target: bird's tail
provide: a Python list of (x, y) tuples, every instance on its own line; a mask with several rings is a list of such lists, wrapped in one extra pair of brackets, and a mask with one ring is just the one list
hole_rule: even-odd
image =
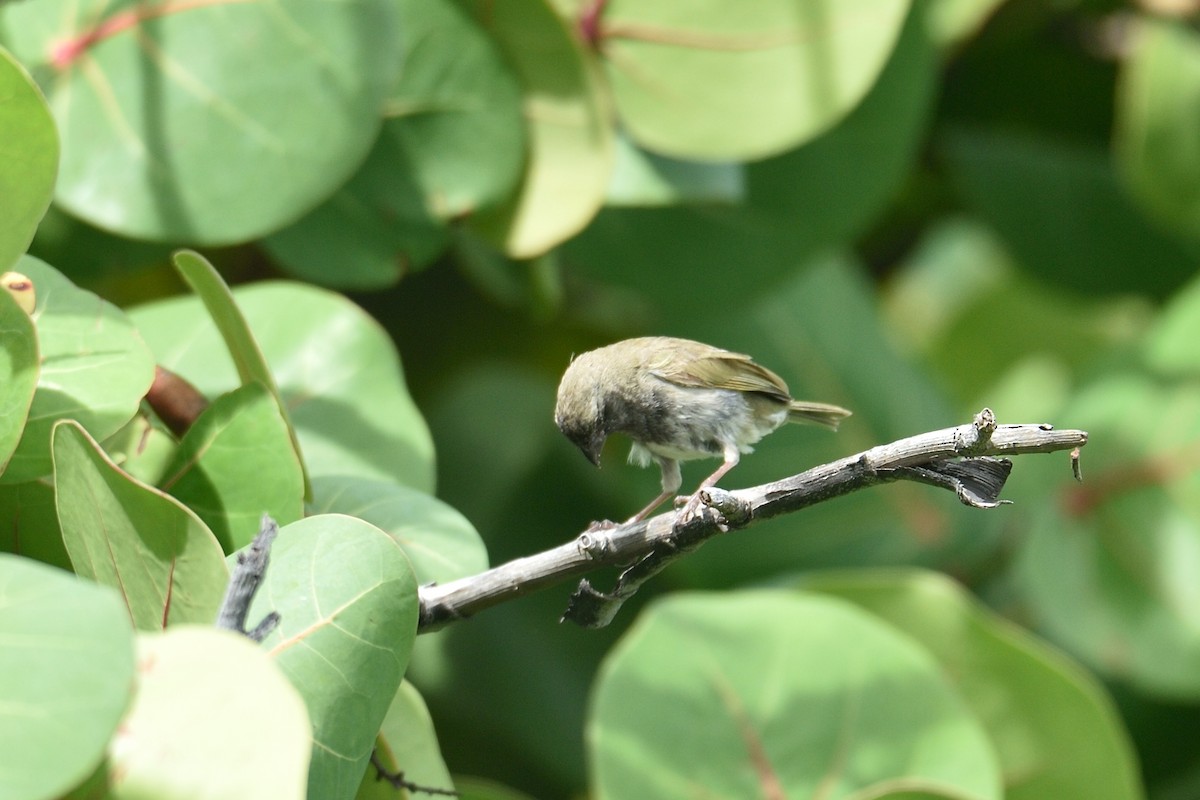
[(852, 415), (850, 411), (835, 405), (813, 402), (793, 400), (789, 405), (788, 422), (815, 423), (836, 430), (841, 420), (846, 417)]

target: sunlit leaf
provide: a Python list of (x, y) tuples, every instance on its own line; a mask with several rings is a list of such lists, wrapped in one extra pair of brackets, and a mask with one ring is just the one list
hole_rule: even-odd
[[(311, 475), (353, 475), (400, 482), (425, 491), (433, 489), (432, 443), (424, 422), (407, 391), (395, 348), (383, 329), (361, 309), (342, 296), (304, 285), (272, 282), (235, 289), (234, 297), (271, 369), (287, 407)], [(211, 398), (230, 390), (240, 382), (213, 324), (196, 299), (185, 297), (156, 302), (130, 312), (161, 364), (183, 376)]]
[(418, 608), (416, 582), (407, 559), (394, 540), (370, 524), (342, 515), (311, 516), (281, 529), (271, 553), (270, 568), (250, 610), (251, 625), (271, 611), (280, 613), (280, 624), (263, 644), (304, 699), (314, 730), (312, 761), (308, 777), (308, 796), (326, 798), (353, 797), (363, 777), (375, 739), (405, 671), (415, 635)]
[(48, 566), (0, 553), (0, 701), (0, 796), (17, 800), (57, 797), (87, 777), (99, 764), (132, 694), (134, 667), (133, 635), (127, 614), (115, 592)]
[(58, 163), (58, 138), (56, 129), (45, 100), (28, 74), (4, 49), (0, 47), (0, 130), (4, 131), (3, 157), (0, 161), (0, 197), (4, 197), (4, 212), (0, 217), (0, 271), (9, 268), (25, 250), (32, 239), (38, 223), (49, 204), (53, 192)]
[(55, 198), (63, 207), (101, 227), (134, 237), (208, 243), (244, 241), (290, 222), (332, 192), (360, 163), (378, 132), (383, 98), (398, 65), (399, 26), (394, 4), (386, 0), (335, 3), (300, 0), (281, 6), (265, 2), (113, 5), (103, 0), (88, 0), (69, 7), (38, 3), (7, 4), (0, 19), (0, 37), (41, 81), (62, 134), (62, 161)]
[(111, 797), (115, 800), (140, 800), (151, 797), (161, 800), (208, 797), (230, 800), (260, 800), (267, 797), (283, 800), (304, 800), (312, 733), (302, 699), (273, 662), (244, 636), (211, 628), (186, 626), (158, 634), (141, 634), (138, 638), (138, 682), (134, 702), (111, 747), (112, 774)]
[(829, 129), (862, 99), (879, 74), (891, 52), (909, 8), (908, 0), (846, 0), (825, 4), (784, 0), (766, 0), (747, 5), (666, 0), (650, 4), (633, 0), (612, 0), (601, 7), (593, 36), (611, 85), (617, 110), (635, 140), (654, 150), (679, 157), (750, 160), (780, 153)]
[(41, 362), (40, 374), (21, 441), (1, 480), (14, 483), (47, 475), (50, 471), (50, 431), (58, 419), (74, 419), (96, 439), (105, 439), (132, 419), (153, 378), (154, 359), (126, 315), (105, 300), (75, 286), (58, 271), (28, 255), (19, 261), (16, 268), (32, 280), (37, 290), (37, 307), (32, 317), (36, 325)]

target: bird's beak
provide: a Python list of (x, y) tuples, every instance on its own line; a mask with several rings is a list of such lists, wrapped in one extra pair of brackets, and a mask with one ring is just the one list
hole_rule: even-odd
[(606, 437), (602, 435), (593, 437), (586, 445), (580, 445), (580, 450), (597, 469), (601, 466), (601, 453)]

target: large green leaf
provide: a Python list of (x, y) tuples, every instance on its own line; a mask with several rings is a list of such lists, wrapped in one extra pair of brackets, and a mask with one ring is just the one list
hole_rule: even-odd
[(4, 198), (4, 213), (0, 217), (0, 271), (8, 269), (27, 248), (53, 194), (58, 162), (58, 140), (57, 131), (44, 98), (28, 74), (4, 49), (0, 47), (0, 130), (4, 131), (3, 157), (0, 161), (0, 197)]
[(111, 748), (112, 800), (184, 800), (188, 798), (221, 798), (225, 800), (304, 800), (311, 745), (311, 728), (302, 699), (272, 661), (244, 636), (210, 628), (186, 626), (158, 634), (143, 634), (138, 637), (139, 674), (136, 697)]
[(336, 2), (294, 0), (282, 6), (265, 2), (113, 5), (105, 0), (85, 0), (66, 13), (57, 4), (25, 3), (6, 6), (0, 19), (0, 35), (22, 61), (34, 67), (62, 131), (63, 153), (56, 198), (63, 207), (102, 227), (131, 236), (208, 243), (243, 241), (285, 225), (326, 197), (354, 171), (367, 152), (379, 127), (382, 101), (398, 66), (399, 26), (391, 0)]
[(1132, 30), (1118, 88), (1118, 100), (1114, 141), (1118, 165), (1134, 195), (1164, 224), (1192, 238), (1200, 237), (1200, 126), (1200, 36), (1184, 23), (1147, 18), (1140, 20)]
[[(434, 483), (433, 450), (428, 430), (406, 389), (397, 354), (385, 331), (359, 308), (342, 296), (300, 284), (268, 282), (238, 289), (233, 294), (271, 368), (290, 413), (310, 475), (352, 475), (400, 482), (428, 492)], [(229, 390), (240, 382), (218, 335), (197, 299), (176, 298), (141, 306), (130, 313), (161, 364), (181, 374), (210, 397)]]
[(654, 150), (682, 157), (749, 160), (780, 153), (829, 129), (863, 98), (887, 60), (909, 8), (909, 0), (839, 0), (835, 3), (806, 0), (761, 0), (752, 4), (703, 3), (675, 0), (647, 3), (632, 0), (612, 0), (601, 7), (592, 37), (604, 63), (620, 118), (636, 140)]
[(0, 332), (0, 473), (2, 473), (23, 435), (29, 410), (36, 390), (41, 365), (39, 354), (37, 331), (29, 315), (7, 291), (0, 291)]
[(609, 656), (598, 675), (588, 735), (597, 798), (660, 798), (788, 796), (859, 797), (901, 780), (953, 789), (966, 798), (1001, 798), (999, 767), (985, 733), (927, 651), (880, 621), (842, 601), (781, 591), (760, 591), (731, 594), (677, 594), (650, 607)]
[(18, 482), (47, 475), (50, 471), (50, 432), (55, 422), (66, 417), (78, 421), (94, 438), (105, 439), (132, 419), (154, 376), (154, 359), (128, 319), (119, 309), (89, 292), (76, 287), (60, 273), (37, 259), (26, 256), (15, 267), (33, 281), (37, 295), (37, 307), (33, 316), (37, 329), (41, 366), (37, 390), (33, 398), (23, 436), (2, 478), (6, 482)]
[(487, 553), (482, 540), (468, 519), (453, 508), (429, 494), (391, 482), (376, 481), (350, 476), (325, 476), (314, 480), (314, 499), (310, 513), (339, 513), (359, 518), (376, 526), (394, 538), (410, 560), (419, 583), (444, 582), (484, 571), (488, 565)]
[(135, 627), (141, 630), (160, 630), (168, 625), (188, 622), (213, 623), (229, 578), (219, 543), (194, 513), (167, 495), (138, 482), (119, 470), (78, 424), (66, 420), (55, 427), (53, 436), (56, 506), (66, 548), (76, 572), (120, 591)]
[(329, 286), (364, 288), (386, 285), (433, 260), (448, 244), (447, 222), (503, 201), (516, 185), (524, 159), (524, 131), (518, 83), (493, 43), (455, 0), (398, 0), (404, 21), (405, 60), (399, 80), (386, 99), (384, 128), (368, 160), (349, 183), (310, 215), (265, 240), (268, 250), (292, 273)]
[(1084, 455), (1085, 482), (1077, 487), (1047, 480), (1045, 470), (1066, 465), (1032, 464), (1023, 467), (1045, 487), (1059, 486), (1058, 491), (1045, 491), (1021, 550), (1018, 573), (1023, 594), (1034, 619), (1047, 633), (1102, 671), (1155, 694), (1193, 701), (1200, 696), (1200, 473), (1195, 468), (1195, 454), (1200, 446), (1200, 388), (1193, 384), (1164, 385), (1141, 374), (1116, 372), (1091, 384), (1062, 411), (1062, 418), (1090, 432), (1090, 442)]
[[(674, 329), (694, 333), (703, 320), (727, 314), (730, 306), (761, 294), (821, 250), (848, 242), (871, 223), (909, 174), (928, 121), (935, 83), (936, 53), (928, 38), (923, 15), (916, 8), (904, 26), (892, 57), (867, 96), (838, 125), (800, 147), (769, 159), (743, 166), (743, 199), (737, 204), (689, 204), (656, 208), (605, 208), (583, 232), (564, 246), (567, 264), (583, 268), (598, 281), (619, 283), (650, 298), (660, 319)], [(613, 323), (628, 326), (629, 302), (619, 302)]]
[(271, 611), (280, 613), (281, 623), (263, 643), (304, 699), (314, 730), (312, 761), (308, 781), (308, 796), (332, 800), (353, 797), (364, 775), (375, 739), (389, 706), (399, 688), (415, 638), (418, 607), (416, 582), (406, 556), (392, 538), (365, 522), (341, 515), (312, 516), (282, 528), (272, 550), (269, 570), (250, 611), (251, 625)]
[(950, 580), (936, 573), (906, 570), (814, 574), (799, 581), (800, 588), (829, 594), (854, 603), (917, 640), (932, 654), (985, 727), (999, 755), (1004, 779), (1006, 800), (1056, 800), (1073, 797), (1095, 800), (1135, 800), (1142, 797), (1135, 755), (1111, 700), (1093, 677), (1022, 630), (989, 613)]
[(574, 36), (545, 0), (498, 4), (476, 0), (462, 0), (495, 39), (517, 73), (522, 89), (528, 139), (528, 152), (523, 182), (514, 196), (499, 210), (476, 216), (475, 223), (512, 257), (527, 258), (542, 254), (579, 231), (590, 221), (603, 202), (612, 166), (613, 134), (603, 99), (603, 92), (597, 71)]
[[(405, 780), (420, 787), (452, 791), (455, 787), (441, 754), (430, 714), (419, 692), (408, 681), (403, 681), (384, 719), (376, 746), (376, 754), (388, 770), (402, 773)], [(377, 777), (374, 768), (368, 768), (355, 800), (406, 800), (408, 796)]]
[(92, 773), (100, 762), (132, 694), (134, 671), (133, 634), (125, 611), (116, 593), (55, 569), (21, 558), (0, 553), (0, 791), (5, 800), (35, 800), (59, 796)]
[(261, 516), (266, 513), (282, 526), (303, 516), (304, 476), (290, 440), (287, 425), (274, 398), (261, 384), (249, 383), (220, 398), (199, 417), (182, 438), (160, 486), (195, 512), (207, 525), (227, 553), (249, 544), (259, 530)]

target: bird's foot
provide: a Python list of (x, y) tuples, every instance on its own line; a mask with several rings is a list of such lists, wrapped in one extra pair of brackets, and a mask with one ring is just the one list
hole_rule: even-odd
[(611, 520), (601, 520), (597, 521), (592, 521), (585, 530), (585, 533), (592, 533), (609, 530), (612, 530), (619, 527), (619, 523)]
[(707, 510), (709, 506), (704, 495), (704, 490), (702, 489), (689, 496), (683, 496), (675, 498), (676, 516), (674, 524), (678, 526), (686, 525), (703, 513), (702, 509)]

